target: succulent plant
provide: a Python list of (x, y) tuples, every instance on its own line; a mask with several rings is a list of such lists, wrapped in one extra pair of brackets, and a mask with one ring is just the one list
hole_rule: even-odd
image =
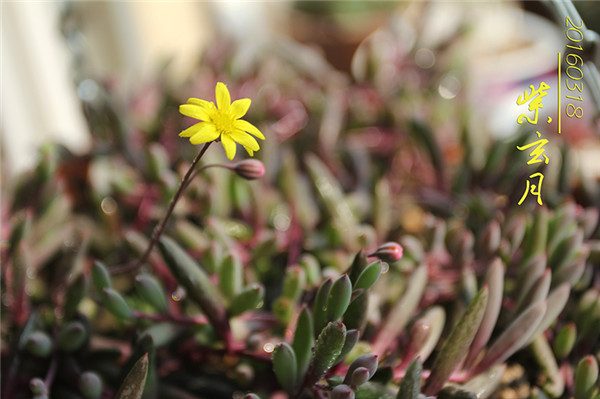
[[(103, 89), (104, 98), (83, 104), (96, 135), (92, 152), (79, 157), (58, 146), (43, 147), (37, 168), (8, 183), (5, 189), (2, 264), (2, 322), (3, 398), (53, 397), (68, 398), (264, 398), (285, 395), (291, 398), (488, 398), (512, 387), (505, 380), (511, 367), (524, 364), (529, 397), (599, 398), (600, 279), (599, 184), (572, 175), (564, 162), (545, 194), (545, 207), (516, 206), (524, 171), (516, 165), (523, 157), (514, 147), (526, 141), (529, 131), (507, 140), (492, 140), (476, 159), (474, 133), (457, 115), (467, 112), (464, 102), (443, 103), (433, 91), (442, 69), (422, 70), (413, 62), (416, 48), (397, 51), (404, 73), (394, 78), (384, 73), (390, 62), (380, 51), (395, 42), (372, 37), (358, 49), (353, 62), (354, 81), (332, 68), (309, 48), (282, 42), (247, 75), (236, 70), (235, 49), (222, 45), (208, 53), (188, 87), (146, 87), (164, 100), (136, 121), (135, 110), (116, 106), (116, 94)], [(256, 159), (229, 163), (207, 146), (194, 155), (189, 143), (176, 137), (188, 125), (177, 113), (177, 105), (213, 84), (216, 78), (228, 82), (233, 97), (253, 96), (248, 118), (268, 134)], [(565, 159), (574, 155), (566, 142), (561, 149)], [(423, 119), (409, 112), (417, 106)]]

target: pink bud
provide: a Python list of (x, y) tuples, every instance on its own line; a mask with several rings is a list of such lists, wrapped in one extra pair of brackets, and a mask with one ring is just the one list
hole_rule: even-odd
[(403, 255), (403, 248), (398, 243), (394, 242), (387, 242), (378, 247), (376, 251), (368, 256), (373, 256), (377, 257), (383, 261), (390, 263), (395, 262), (401, 259)]
[(240, 176), (248, 180), (252, 180), (260, 178), (264, 175), (265, 171), (265, 167), (261, 161), (252, 159), (248, 159), (239, 162), (234, 165), (234, 171)]

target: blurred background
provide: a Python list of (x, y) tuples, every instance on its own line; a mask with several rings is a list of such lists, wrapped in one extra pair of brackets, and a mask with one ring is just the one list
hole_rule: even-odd
[[(140, 109), (157, 100), (149, 89), (159, 81), (171, 87), (188, 87), (201, 70), (202, 60), (223, 50), (225, 42), (233, 55), (231, 63), (223, 68), (237, 79), (257, 74), (258, 66), (275, 52), (299, 68), (305, 68), (318, 76), (322, 71), (332, 69), (355, 82), (366, 81), (370, 72), (367, 57), (381, 63), (376, 81), (379, 86), (391, 92), (401, 84), (413, 85), (416, 90), (432, 90), (419, 85), (418, 71), (437, 71), (432, 76), (439, 98), (448, 103), (462, 99), (473, 107), (468, 124), (483, 136), (510, 137), (517, 129), (516, 117), (520, 114), (514, 100), (530, 85), (543, 80), (551, 86), (552, 93), (544, 99), (544, 109), (549, 115), (556, 112), (556, 78), (557, 52), (562, 51), (565, 43), (563, 28), (551, 21), (552, 14), (543, 2), (395, 2), (391, 1), (323, 2), (266, 1), (260, 2), (230, 1), (216, 2), (111, 2), (89, 1), (67, 2), (32, 2), (10, 1), (2, 4), (2, 149), (3, 169), (9, 176), (32, 167), (42, 143), (56, 140), (78, 155), (89, 151), (94, 132), (84, 111), (85, 104), (96, 103), (108, 92), (116, 107)], [(569, 120), (567, 129), (579, 138), (588, 136), (595, 128), (590, 118), (598, 110), (586, 91), (585, 96), (586, 113), (580, 121)], [(598, 30), (600, 9), (595, 2), (577, 2), (588, 28)], [(402, 64), (414, 63), (416, 70), (402, 71)], [(551, 125), (545, 135), (556, 135), (556, 126)], [(190, 96), (200, 97), (204, 93), (187, 90)], [(412, 74), (415, 79), (403, 79), (397, 74)], [(588, 151), (583, 151), (581, 160), (588, 158)], [(588, 168), (600, 168), (596, 162)]]

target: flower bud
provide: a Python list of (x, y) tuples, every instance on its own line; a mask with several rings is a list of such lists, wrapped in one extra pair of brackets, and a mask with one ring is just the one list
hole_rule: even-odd
[(39, 378), (35, 377), (37, 378), (32, 378), (29, 383), (30, 388), (31, 392), (35, 395), (43, 395), (47, 393), (47, 389), (45, 384), (43, 380)]
[(354, 399), (355, 395), (351, 388), (347, 385), (344, 384), (336, 386), (332, 391), (331, 394), (331, 399)]
[(31, 333), (27, 339), (25, 346), (29, 353), (35, 356), (40, 357), (47, 357), (51, 353), (52, 349), (52, 342), (50, 337), (46, 333), (39, 331)]
[(249, 159), (238, 162), (234, 166), (234, 171), (240, 176), (248, 180), (253, 180), (261, 178), (265, 172), (265, 168), (262, 162), (258, 160), (254, 159)]
[(58, 337), (58, 344), (61, 349), (69, 352), (74, 351), (78, 349), (82, 346), (85, 341), (86, 337), (86, 333), (85, 328), (81, 322), (76, 321), (72, 321), (65, 325), (61, 330)]
[(403, 255), (403, 249), (398, 243), (392, 242), (387, 242), (378, 247), (376, 251), (368, 256), (373, 256), (377, 257), (383, 261), (388, 263), (392, 263), (397, 261), (401, 259)]
[(99, 377), (96, 373), (92, 372), (85, 372), (80, 376), (79, 383), (79, 389), (81, 393), (85, 398), (90, 399), (94, 399), (100, 397), (102, 390), (102, 383)]

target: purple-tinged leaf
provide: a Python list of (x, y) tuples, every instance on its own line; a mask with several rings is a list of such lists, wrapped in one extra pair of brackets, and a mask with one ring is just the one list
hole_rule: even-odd
[(471, 375), (477, 374), (499, 363), (501, 363), (526, 344), (531, 338), (542, 319), (546, 310), (547, 305), (546, 301), (542, 301), (522, 312), (506, 329), (496, 340), (486, 353), (484, 357), (474, 367), (471, 371)]
[(416, 309), (424, 291), (427, 281), (427, 267), (423, 265), (414, 270), (410, 280), (408, 281), (406, 290), (399, 301), (394, 305), (385, 321), (374, 342), (372, 348), (373, 353), (381, 356), (404, 328)]
[(490, 338), (496, 323), (501, 307), (503, 295), (504, 269), (502, 262), (499, 258), (495, 258), (492, 262), (487, 271), (484, 280), (484, 285), (488, 285), (489, 291), (488, 302), (486, 308), (481, 324), (474, 339), (470, 350), (465, 362), (466, 366), (470, 365), (482, 348), (483, 348)]

